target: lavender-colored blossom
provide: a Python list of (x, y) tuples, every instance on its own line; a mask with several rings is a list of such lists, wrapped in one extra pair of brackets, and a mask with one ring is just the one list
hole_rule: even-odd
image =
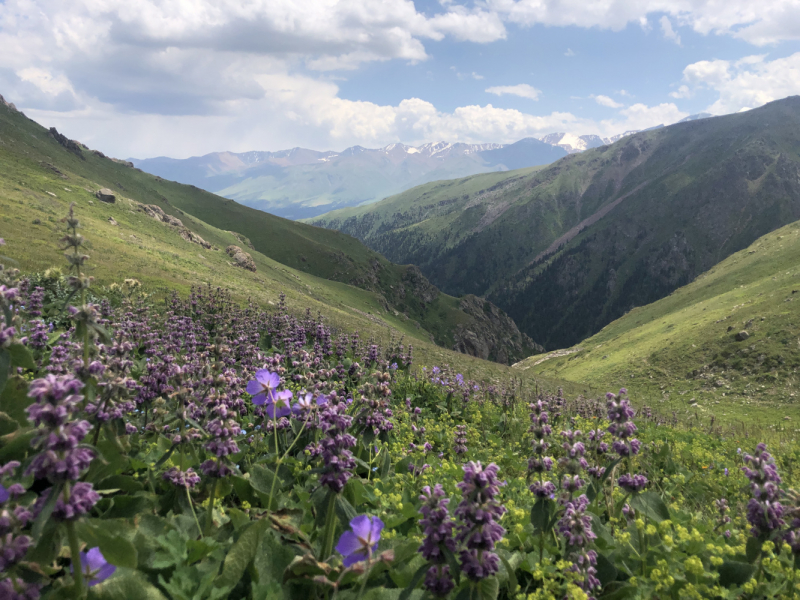
[(624, 474), (618, 478), (618, 485), (629, 493), (637, 493), (642, 491), (646, 486), (648, 482), (647, 478), (641, 474), (637, 474), (633, 476), (630, 474)]
[(38, 600), (40, 597), (41, 584), (28, 583), (16, 577), (0, 580), (0, 597), (4, 600)]
[(448, 565), (446, 564), (435, 564), (430, 567), (427, 572), (423, 584), (424, 588), (434, 596), (442, 598), (446, 597), (454, 589), (455, 584)]
[(162, 476), (162, 478), (177, 487), (192, 489), (196, 487), (199, 484), (201, 480), (199, 476), (192, 468), (188, 468), (186, 471), (182, 471), (177, 467), (170, 467)]
[(326, 405), (320, 413), (319, 422), (319, 427), (325, 435), (315, 447), (309, 449), (313, 454), (321, 456), (323, 461), (323, 472), (320, 478), (320, 483), (336, 493), (341, 492), (350, 477), (356, 464), (350, 449), (356, 445), (356, 439), (347, 432), (352, 423), (352, 417), (346, 414), (346, 403)]
[(466, 431), (467, 429), (465, 425), (457, 425), (456, 428), (454, 443), (454, 451), (456, 455), (466, 454), (467, 450), (467, 442)]
[(428, 485), (423, 488), (420, 500), (423, 504), (419, 511), (423, 516), (419, 523), (423, 530), (425, 537), (419, 550), (425, 559), (433, 563), (440, 564), (446, 562), (444, 548), (454, 553), (456, 549), (453, 533), (455, 524), (448, 511), (449, 500), (440, 484), (436, 484), (432, 490)]
[[(73, 521), (90, 512), (96, 503), (100, 500), (100, 496), (93, 488), (92, 484), (84, 482), (77, 482), (71, 488), (69, 494), (69, 499), (65, 501), (65, 491), (60, 494), (55, 504), (52, 515), (56, 520), (63, 521)], [(34, 516), (38, 516), (48, 499), (51, 493), (53, 488), (49, 488), (39, 497), (34, 505)]]
[(104, 581), (113, 575), (116, 570), (116, 566), (108, 563), (98, 547), (94, 547), (87, 552), (80, 552), (80, 556), (81, 570), (88, 586), (92, 587)]
[(632, 437), (637, 430), (636, 425), (630, 420), (635, 416), (635, 412), (629, 403), (628, 399), (624, 397), (627, 393), (626, 389), (622, 388), (618, 395), (607, 393), (607, 413), (610, 423), (608, 430), (616, 439), (611, 446), (620, 457), (625, 458), (638, 454), (641, 444), (639, 440)]
[(597, 537), (592, 530), (592, 521), (591, 516), (587, 515), (585, 511), (589, 504), (589, 500), (585, 495), (581, 495), (576, 499), (566, 504), (564, 513), (557, 526), (558, 530), (565, 538), (569, 546), (584, 548)]
[(380, 518), (366, 515), (358, 515), (350, 521), (350, 531), (345, 531), (341, 536), (336, 546), (336, 550), (344, 557), (343, 562), (346, 568), (358, 562), (369, 560), (377, 549), (378, 544), (384, 524)]
[(745, 455), (744, 460), (747, 465), (741, 468), (751, 482), (750, 486), (752, 497), (747, 506), (747, 518), (751, 526), (751, 532), (753, 536), (760, 538), (769, 536), (772, 532), (782, 527), (785, 523), (783, 519), (784, 508), (778, 500), (781, 493), (779, 486), (781, 480), (772, 456), (766, 450), (766, 446), (763, 442), (757, 445), (755, 455)]
[(459, 521), (459, 526), (456, 539), (464, 547), (459, 554), (463, 572), (470, 580), (477, 581), (494, 574), (499, 570), (499, 557), (492, 550), (505, 533), (505, 529), (495, 521), (507, 511), (495, 498), (499, 491), (500, 483), (497, 479), (498, 467), (493, 463), (483, 468), (480, 462), (469, 462), (463, 466), (464, 476), (458, 487), (462, 493), (462, 500), (454, 512)]
[(554, 494), (556, 490), (556, 486), (550, 481), (535, 481), (529, 488), (535, 497), (540, 498), (549, 498)]
[(255, 380), (250, 381), (247, 385), (246, 391), (253, 396), (252, 402), (257, 405), (264, 405), (272, 396), (274, 391), (280, 384), (280, 375), (267, 369), (259, 369), (255, 375)]

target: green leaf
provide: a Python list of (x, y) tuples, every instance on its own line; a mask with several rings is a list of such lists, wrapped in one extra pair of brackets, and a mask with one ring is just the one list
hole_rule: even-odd
[(448, 565), (450, 568), (451, 574), (455, 577), (457, 585), (460, 585), (460, 581), (461, 569), (459, 564), (454, 554), (450, 550), (446, 548), (442, 548), (442, 550)]
[(165, 596), (140, 573), (134, 572), (126, 571), (118, 574), (106, 581), (89, 589), (89, 600), (167, 600)]
[(7, 350), (3, 348), (4, 349), (0, 349), (0, 392), (1, 394), (8, 380), (11, 362), (11, 357)]
[[(28, 382), (18, 374), (9, 378), (0, 396), (0, 411), (4, 412), (21, 425), (28, 425), (26, 408), (34, 401), (27, 396), (28, 390)], [(0, 365), (0, 371), (2, 371), (2, 365)]]
[(719, 584), (727, 588), (733, 585), (742, 585), (751, 579), (756, 570), (756, 566), (743, 562), (730, 560), (726, 560), (718, 569), (720, 575)]
[(22, 461), (29, 451), (31, 442), (36, 433), (30, 428), (19, 429), (10, 434), (3, 436), (0, 440), (0, 462), (6, 462), (13, 459)]
[(348, 529), (350, 523), (358, 514), (350, 502), (343, 496), (339, 495), (336, 500), (336, 512), (341, 524), (344, 529)]
[(136, 569), (138, 562), (138, 554), (136, 548), (131, 541), (120, 535), (116, 535), (105, 529), (103, 525), (86, 521), (78, 523), (77, 528), (79, 538), (86, 543), (88, 548), (99, 547), (104, 558), (110, 563), (116, 566)]
[(478, 598), (481, 600), (496, 600), (499, 593), (499, 580), (495, 577), (489, 577), (482, 580), (477, 584)]
[(603, 586), (605, 586), (609, 583), (616, 580), (618, 573), (616, 568), (610, 560), (604, 555), (600, 553), (597, 553), (597, 562), (596, 566), (597, 572), (597, 577)]
[(414, 574), (410, 583), (402, 592), (397, 600), (407, 600), (426, 574), (430, 567), (430, 565), (426, 563), (419, 568)]
[(129, 496), (118, 495), (113, 497), (113, 505), (105, 515), (105, 518), (133, 518), (145, 511), (150, 503), (149, 498), (143, 495)]
[(32, 530), (32, 536), (35, 543), (40, 537), (45, 525), (49, 520), (55, 507), (57, 501), (63, 489), (64, 483), (55, 485), (51, 489), (47, 500), (35, 521)]
[(746, 544), (746, 555), (747, 559), (750, 563), (754, 563), (757, 560), (761, 553), (762, 542), (758, 539), (753, 537), (749, 537)]
[(506, 558), (502, 554), (498, 554), (501, 560), (506, 572), (508, 576), (508, 590), (509, 594), (513, 595), (516, 591), (518, 587), (517, 577), (514, 569)]
[(540, 533), (547, 530), (552, 510), (553, 501), (547, 498), (541, 498), (536, 501), (531, 510), (531, 516), (530, 518), (536, 534)]
[(641, 512), (654, 521), (659, 522), (670, 519), (669, 509), (658, 494), (654, 492), (644, 492), (646, 493), (636, 494), (631, 498), (630, 503), (632, 507)]
[(265, 519), (257, 522), (245, 529), (226, 556), (221, 573), (214, 585), (218, 588), (231, 588), (238, 583), (248, 566), (255, 558), (262, 536), (268, 525)]
[[(276, 476), (274, 472), (268, 468), (257, 464), (250, 467), (249, 471), (250, 479), (249, 477), (251, 487), (258, 492), (269, 495), (272, 485), (273, 480)], [(281, 489), (281, 482), (279, 477), (276, 486), (276, 490)]]
[(24, 345), (20, 343), (15, 343), (7, 348), (11, 361), (11, 365), (14, 367), (22, 367), (31, 371), (36, 370), (36, 365), (29, 349)]

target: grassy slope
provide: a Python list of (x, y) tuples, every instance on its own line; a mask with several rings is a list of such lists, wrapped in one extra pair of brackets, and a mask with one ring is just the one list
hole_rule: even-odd
[[(159, 180), (85, 151), (85, 162), (64, 150), (40, 127), (19, 115), (8, 115), (0, 105), (0, 236), (8, 241), (0, 253), (4, 262), (28, 272), (65, 264), (57, 243), (64, 233), (61, 219), (74, 201), (91, 257), (87, 271), (104, 285), (130, 277), (138, 278), (151, 290), (177, 290), (185, 293), (192, 285), (206, 283), (229, 288), (239, 300), (251, 299), (264, 306), (277, 303), (279, 293), (286, 293), (290, 307), (322, 312), (336, 327), (388, 342), (390, 338), (403, 336), (414, 345), (418, 363), (432, 365), (447, 362), (476, 377), (504, 378), (511, 372), (508, 368), (446, 350), (429, 342), (429, 332), (416, 326), (414, 321), (385, 308), (385, 301), (380, 294), (290, 268), (257, 251), (250, 250), (258, 270), (255, 274), (230, 265), (230, 259), (222, 250), (208, 250), (186, 241), (172, 229), (136, 210), (134, 201), (160, 204), (165, 210), (179, 217), (185, 225), (218, 248), (241, 243), (227, 230), (216, 228), (180, 210), (176, 205), (189, 207), (193, 194), (220, 199), (185, 186)], [(467, 315), (457, 309), (456, 299), (442, 294), (429, 308), (437, 326), (444, 330)], [(93, 191), (112, 182), (116, 191), (124, 187), (117, 204), (106, 204), (93, 197)], [(42, 163), (55, 164), (66, 176), (65, 180)], [(324, 240), (326, 232), (303, 225), (297, 231), (318, 231)], [(171, 203), (157, 202), (163, 193)], [(340, 236), (349, 243), (359, 244), (350, 237)], [(112, 225), (108, 219), (113, 218), (119, 225)], [(226, 201), (219, 212), (230, 206)]]
[[(449, 293), (482, 293), (512, 316), (524, 332), (549, 347), (568, 345), (593, 333), (634, 306), (655, 301), (768, 232), (800, 218), (800, 97), (791, 97), (745, 113), (683, 123), (626, 137), (615, 144), (566, 157), (538, 171), (485, 175), (418, 188), (361, 209), (327, 215), (314, 221), (353, 234), (394, 261), (416, 263), (433, 283)], [(533, 261), (561, 236), (609, 207), (615, 207), (540, 264)]]
[[(393, 264), (349, 235), (291, 221), (253, 209), (196, 188), (155, 177), (88, 151), (83, 152), (84, 160), (58, 145), (42, 126), (0, 105), (0, 175), (7, 187), (24, 170), (23, 186), (12, 186), (12, 191), (23, 192), (27, 180), (53, 180), (59, 196), (67, 200), (79, 199), (85, 202), (91, 197), (90, 192), (102, 186), (142, 203), (154, 204), (183, 221), (185, 225), (209, 242), (222, 249), (231, 244), (243, 245), (227, 231), (234, 231), (248, 237), (257, 251), (275, 261), (272, 268), (280, 270), (279, 263), (297, 271), (292, 277), (297, 277), (301, 273), (347, 284), (376, 293), (363, 295), (375, 306), (362, 312), (388, 312), (401, 330), (428, 338), (429, 332), (439, 344), (452, 348), (454, 329), (460, 324), (469, 325), (474, 319), (460, 310), (458, 299), (442, 294), (427, 306), (416, 302), (411, 292), (404, 298), (398, 294), (409, 272), (408, 267)], [(330, 286), (329, 301), (348, 304), (355, 291), (346, 286)], [(60, 179), (46, 164), (52, 164), (78, 181)], [(134, 227), (145, 227), (146, 217), (142, 215)], [(209, 260), (214, 261), (209, 252), (199, 252)], [(46, 192), (42, 184), (37, 184), (39, 193)], [(364, 301), (354, 301), (353, 306), (363, 305)], [(414, 325), (415, 321), (421, 323), (422, 331)], [(62, 191), (69, 186), (74, 192)], [(226, 262), (221, 255), (217, 262)]]
[[(578, 352), (535, 364), (545, 356), (530, 357), (517, 365), (518, 369), (589, 384), (604, 389), (627, 387), (633, 397), (660, 409), (711, 415), (728, 422), (742, 420), (776, 424), (785, 416), (800, 423), (800, 392), (798, 376), (800, 365), (800, 295), (796, 294), (800, 289), (800, 222), (796, 222), (760, 238), (748, 248), (732, 255), (698, 278), (665, 298), (647, 306), (636, 308), (571, 349)], [(746, 341), (737, 341), (735, 335), (744, 329), (751, 335)]]

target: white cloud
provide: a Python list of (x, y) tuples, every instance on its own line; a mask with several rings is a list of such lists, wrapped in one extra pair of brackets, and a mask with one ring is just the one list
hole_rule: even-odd
[(722, 60), (700, 61), (687, 66), (683, 73), (684, 85), (679, 88), (679, 93), (685, 89), (687, 94), (697, 89), (709, 89), (718, 93), (718, 98), (707, 110), (715, 115), (736, 112), (744, 108), (758, 107), (768, 102), (800, 93), (800, 51), (790, 56), (768, 61), (764, 55), (749, 56), (735, 62)]
[(507, 86), (495, 86), (487, 88), (485, 92), (500, 96), (505, 95), (513, 95), (533, 100), (538, 100), (541, 91), (528, 84), (517, 84), (519, 85)]
[(693, 96), (693, 93), (687, 85), (681, 85), (676, 91), (670, 92), (669, 96), (678, 99), (689, 98)]
[(590, 98), (592, 98), (599, 104), (606, 107), (615, 108), (619, 108), (623, 106), (623, 104), (617, 102), (608, 96), (602, 95), (590, 95)]
[(678, 109), (674, 103), (664, 103), (653, 106), (638, 103), (618, 111), (621, 118), (606, 120), (601, 123), (605, 131), (618, 133), (630, 130), (640, 130), (661, 125), (670, 125), (690, 115)]
[(570, 48), (568, 48), (566, 52), (565, 51), (564, 56), (571, 57), (575, 56), (577, 54)]
[(551, 26), (563, 26), (596, 27), (618, 31), (630, 24), (637, 24), (645, 29), (649, 28), (648, 15), (668, 15), (676, 20), (679, 26), (686, 26), (701, 34), (722, 34), (734, 36), (756, 45), (768, 45), (784, 40), (800, 40), (800, 11), (796, 0), (761, 0), (757, 2), (750, 0), (595, 0), (588, 2), (584, 0), (486, 0), (485, 7), (498, 13), (504, 20), (524, 25), (541, 24)]
[(665, 40), (666, 39), (674, 42), (680, 46), (681, 44), (681, 40), (680, 36), (673, 28), (672, 23), (668, 17), (665, 15), (660, 18), (660, 23)]

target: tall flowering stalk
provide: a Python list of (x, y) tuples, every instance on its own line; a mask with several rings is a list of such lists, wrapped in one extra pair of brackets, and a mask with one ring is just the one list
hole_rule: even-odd
[(423, 585), (433, 595), (439, 597), (446, 597), (454, 587), (453, 577), (448, 566), (446, 552), (455, 553), (456, 545), (453, 535), (455, 524), (448, 511), (449, 500), (440, 484), (436, 484), (433, 490), (428, 486), (424, 486), (420, 499), (423, 504), (419, 511), (423, 516), (419, 523), (425, 536), (419, 550), (422, 555), (431, 565), (427, 572)]
[[(28, 395), (35, 401), (27, 409), (29, 421), (36, 427), (36, 434), (32, 441), (33, 448), (38, 451), (25, 473), (49, 481), (53, 486), (42, 495), (36, 505), (38, 513), (48, 506), (54, 519), (65, 522), (68, 536), (72, 562), (77, 563), (79, 555), (79, 543), (73, 522), (89, 512), (101, 497), (93, 489), (92, 484), (78, 481), (88, 468), (94, 456), (94, 452), (80, 444), (91, 429), (91, 424), (77, 416), (83, 397), (78, 393), (83, 387), (83, 383), (69, 375), (59, 376), (49, 374), (44, 378), (33, 381), (30, 386)], [(80, 568), (74, 574), (79, 597), (83, 589), (83, 580)], [(56, 502), (51, 501), (52, 494), (57, 494)], [(42, 515), (45, 520), (50, 515)]]
[(622, 388), (617, 396), (610, 392), (606, 394), (608, 419), (611, 422), (607, 430), (615, 439), (612, 445), (613, 450), (623, 459), (638, 454), (641, 444), (639, 440), (633, 437), (637, 429), (632, 420), (636, 414), (626, 397), (627, 390)]
[(592, 528), (592, 520), (590, 515), (586, 514), (586, 510), (589, 505), (589, 500), (584, 494), (566, 503), (564, 513), (557, 526), (558, 531), (564, 537), (567, 549), (567, 555), (573, 562), (572, 570), (582, 575), (583, 581), (578, 585), (590, 596), (593, 591), (598, 589), (602, 586), (596, 576), (597, 572), (596, 568), (597, 556), (596, 552), (590, 549), (591, 542), (597, 537)]
[(745, 454), (744, 459), (746, 465), (741, 469), (750, 481), (750, 486), (752, 497), (747, 506), (747, 518), (751, 526), (751, 532), (754, 537), (765, 540), (782, 527), (785, 523), (783, 519), (784, 508), (778, 500), (781, 494), (780, 486), (781, 479), (773, 458), (766, 450), (766, 444), (761, 443), (756, 446), (756, 451), (753, 455)]
[(459, 521), (456, 539), (461, 546), (459, 556), (463, 573), (473, 582), (477, 582), (498, 572), (500, 559), (493, 551), (496, 543), (500, 541), (505, 533), (505, 529), (497, 522), (507, 510), (496, 498), (501, 484), (497, 478), (499, 468), (494, 462), (484, 468), (480, 462), (471, 461), (463, 466), (464, 476), (458, 487), (462, 493), (462, 500), (454, 512)]

